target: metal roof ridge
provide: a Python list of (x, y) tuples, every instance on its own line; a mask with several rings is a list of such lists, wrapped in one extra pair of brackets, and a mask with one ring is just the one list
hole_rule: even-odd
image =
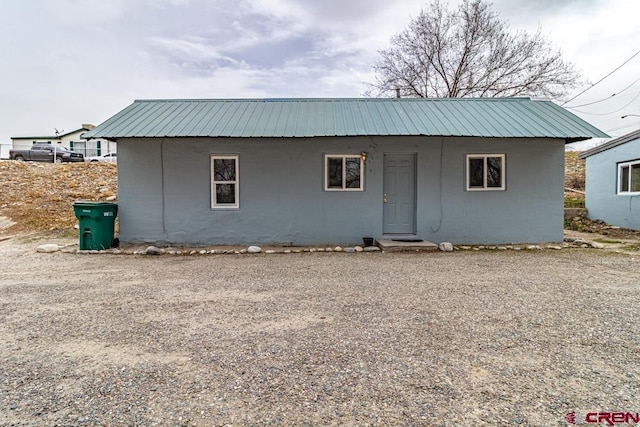
[(490, 97), (456, 98), (451, 97), (443, 98), (395, 98), (391, 97), (387, 98), (329, 98), (281, 97), (275, 97), (271, 98), (177, 98), (173, 99), (167, 98), (161, 98), (155, 99), (151, 98), (145, 99), (135, 99), (133, 103), (156, 103), (165, 102), (169, 103), (188, 102), (430, 102), (434, 101), (443, 102), (520, 102), (524, 101), (533, 102), (552, 102), (551, 100), (545, 99), (533, 99), (529, 97)]

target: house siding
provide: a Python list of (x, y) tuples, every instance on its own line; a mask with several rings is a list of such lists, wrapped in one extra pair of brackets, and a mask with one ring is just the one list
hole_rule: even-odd
[[(471, 243), (486, 244), (561, 241), (563, 236), (564, 141), (553, 139), (505, 139), (421, 137), (400, 137), (236, 138), (192, 138), (118, 139), (119, 161), (119, 194), (120, 238), (124, 243), (151, 242), (162, 244), (347, 244), (361, 243), (364, 236), (383, 238), (383, 153), (417, 153), (417, 237), (436, 242)], [(211, 154), (239, 156), (240, 210), (212, 210), (210, 198), (210, 158)], [(363, 192), (323, 192), (324, 154), (358, 154), (368, 152), (365, 168), (365, 187)], [(506, 157), (506, 191), (465, 192), (465, 155), (474, 153), (504, 153)]]
[(640, 159), (640, 139), (636, 139), (590, 156), (586, 158), (586, 206), (589, 218), (604, 221), (609, 224), (631, 229), (640, 230), (640, 195), (617, 195), (618, 171), (618, 163)]

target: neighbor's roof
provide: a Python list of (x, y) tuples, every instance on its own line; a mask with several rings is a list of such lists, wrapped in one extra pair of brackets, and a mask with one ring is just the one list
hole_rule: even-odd
[(607, 142), (580, 153), (579, 158), (584, 159), (588, 157), (618, 146), (634, 140), (640, 138), (640, 130), (637, 130), (622, 136), (618, 138), (613, 139)]
[(388, 99), (363, 98), (359, 99), (252, 99), (188, 100), (138, 100), (94, 129), (84, 134), (84, 138), (104, 138), (108, 139), (158, 137), (309, 137), (332, 136), (397, 136), (401, 135), (434, 136), (517, 137), (561, 138), (569, 142), (608, 136), (573, 114), (550, 101), (535, 101), (528, 98), (504, 98)]
[(79, 132), (88, 130), (90, 129), (85, 128), (82, 128), (72, 131), (57, 135), (43, 136), (21, 136), (11, 137), (12, 140), (28, 139), (29, 140), (35, 140), (54, 139), (52, 140), (60, 139), (66, 136)]

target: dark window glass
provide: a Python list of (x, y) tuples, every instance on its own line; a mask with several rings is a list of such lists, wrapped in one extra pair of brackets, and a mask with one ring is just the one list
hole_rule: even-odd
[(360, 167), (361, 162), (360, 158), (346, 158), (346, 188), (360, 188), (361, 176), (360, 177), (361, 172)]
[(235, 204), (236, 200), (235, 199), (235, 184), (216, 184), (216, 204)]
[(342, 188), (342, 169), (343, 163), (342, 158), (332, 158), (327, 158), (328, 188)]
[(630, 191), (633, 192), (640, 192), (640, 164), (636, 164), (631, 166), (631, 176)]
[(502, 187), (502, 159), (499, 157), (487, 157), (487, 187)]
[(629, 166), (624, 166), (620, 168), (620, 192), (628, 192), (629, 190)]
[(469, 188), (484, 188), (484, 158), (470, 158), (468, 168), (469, 166)]
[(236, 181), (235, 159), (214, 159), (214, 181)]

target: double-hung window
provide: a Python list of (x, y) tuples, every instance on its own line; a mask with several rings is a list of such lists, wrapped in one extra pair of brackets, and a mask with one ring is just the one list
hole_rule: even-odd
[(212, 179), (211, 190), (211, 209), (235, 209), (239, 208), (239, 167), (238, 156), (218, 155), (211, 155), (211, 175)]
[(505, 190), (505, 154), (468, 154), (466, 157), (466, 187), (467, 191), (480, 191)]
[(324, 187), (325, 191), (363, 191), (364, 187), (364, 162), (361, 155), (325, 155), (324, 169), (325, 183)]
[(618, 194), (630, 194), (628, 195), (640, 194), (640, 160), (634, 160), (636, 161), (627, 162), (618, 164)]

